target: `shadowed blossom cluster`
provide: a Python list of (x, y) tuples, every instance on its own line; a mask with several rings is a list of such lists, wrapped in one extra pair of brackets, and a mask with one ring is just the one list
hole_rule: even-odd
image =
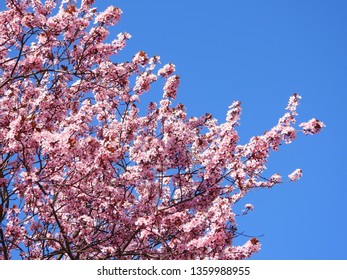
[[(241, 146), (236, 128), (241, 115), (241, 103), (236, 101), (230, 106), (224, 123), (218, 124), (211, 114), (188, 118), (185, 106), (175, 101), (180, 81), (173, 64), (160, 65), (159, 56), (150, 57), (142, 50), (127, 62), (117, 62), (117, 55), (125, 46), (131, 34), (121, 33), (113, 40), (109, 40), (109, 27), (119, 22), (122, 11), (114, 6), (100, 12), (93, 6), (94, 0), (72, 1), (6, 0), (7, 9), (0, 12), (0, 259), (10, 259), (18, 256), (25, 259), (245, 259), (260, 250), (260, 241), (254, 237), (238, 247), (233, 240), (238, 236), (234, 207), (253, 188), (269, 188), (284, 181), (277, 172), (266, 180), (262, 175), (271, 150), (277, 151), (283, 142), (289, 143), (296, 138), (295, 117), (300, 96), (296, 93), (291, 97), (285, 114), (272, 129), (259, 136), (252, 137), (248, 143)], [(141, 96), (150, 90), (153, 83), (163, 84), (162, 96), (159, 101), (140, 105)], [(300, 125), (304, 134), (315, 134), (325, 126), (322, 122), (313, 119)], [(295, 182), (303, 173), (298, 169), (288, 176)], [(244, 213), (254, 210), (252, 204), (246, 204)]]

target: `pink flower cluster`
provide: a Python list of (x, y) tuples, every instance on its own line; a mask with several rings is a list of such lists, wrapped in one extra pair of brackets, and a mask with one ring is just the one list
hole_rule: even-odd
[[(122, 11), (112, 6), (99, 14), (93, 7), (94, 0), (83, 0), (78, 8), (76, 1), (34, 1), (7, 1), (7, 10), (0, 12), (0, 189), (0, 259), (9, 259), (19, 256), (24, 259), (111, 259), (115, 260), (146, 259), (245, 259), (260, 250), (260, 241), (252, 237), (241, 246), (236, 246), (234, 240), (237, 235), (235, 205), (255, 188), (270, 188), (283, 182), (281, 175), (276, 173), (268, 177), (263, 175), (271, 150), (279, 150), (282, 143), (290, 143), (298, 136), (295, 124), (300, 97), (297, 93), (290, 97), (287, 111), (273, 128), (241, 145), (236, 129), (241, 116), (241, 102), (233, 101), (226, 115), (226, 121), (220, 124), (208, 113), (199, 117), (189, 117), (184, 105), (175, 101), (180, 81), (173, 64), (167, 64), (156, 71), (160, 58), (140, 51), (129, 62), (115, 62), (114, 56), (125, 47), (130, 34), (121, 32), (114, 41), (108, 40), (109, 26), (118, 23)], [(150, 102), (145, 110), (137, 103), (159, 78), (164, 77), (163, 96), (158, 102)], [(300, 125), (304, 134), (317, 134), (325, 125), (320, 121), (313, 119)], [(302, 171), (298, 169), (288, 176), (292, 182), (302, 177)], [(244, 215), (254, 210), (253, 204), (245, 203)], [(55, 4), (59, 2), (59, 9), (55, 10)]]
[(113, 25), (117, 24), (120, 19), (120, 17), (122, 13), (121, 9), (117, 8), (118, 7), (109, 6), (106, 10), (98, 14), (95, 19), (95, 23), (102, 23), (108, 25)]
[(176, 75), (169, 77), (166, 82), (164, 86), (164, 95), (162, 96), (169, 98), (176, 99), (176, 96), (179, 84), (180, 84), (180, 77)]
[(295, 170), (289, 175), (288, 176), (290, 180), (295, 181), (299, 180), (302, 176), (302, 171), (301, 169), (297, 169)]
[(142, 51), (139, 52), (134, 56), (132, 61), (134, 62), (132, 63), (138, 64), (142, 66), (144, 66), (148, 63), (149, 59), (146, 53)]
[(299, 125), (301, 128), (302, 126), (303, 131), (306, 135), (309, 134), (315, 134), (319, 132), (324, 127), (325, 127), (324, 123), (316, 119), (313, 118), (307, 122), (304, 122)]
[(248, 204), (245, 205), (245, 208), (248, 210), (253, 211), (254, 210), (254, 206), (253, 205), (248, 203)]
[(136, 84), (134, 88), (134, 91), (138, 93), (141, 93), (149, 90), (152, 83), (157, 80), (157, 76), (149, 72), (145, 72), (138, 76), (136, 80)]
[(171, 63), (170, 63), (168, 64), (167, 64), (158, 71), (158, 75), (163, 77), (167, 78), (175, 72), (175, 65)]

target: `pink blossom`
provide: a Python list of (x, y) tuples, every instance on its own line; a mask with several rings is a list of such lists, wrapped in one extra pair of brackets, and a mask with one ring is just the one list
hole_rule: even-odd
[[(122, 62), (113, 57), (125, 47), (130, 34), (121, 33), (112, 41), (109, 25), (117, 24), (122, 10), (111, 6), (99, 14), (92, 8), (93, 0), (83, 0), (80, 7), (75, 6), (75, 1), (32, 1), (7, 1), (7, 10), (0, 13), (0, 69), (1, 73), (0, 106), (0, 193), (6, 193), (0, 203), (0, 221), (3, 231), (0, 259), (10, 259), (18, 256), (24, 259), (115, 259), (119, 260), (144, 259), (247, 259), (260, 250), (260, 240), (252, 238), (241, 246), (235, 245), (237, 216), (234, 212), (236, 204), (255, 188), (269, 188), (282, 182), (281, 174), (275, 174), (267, 179), (264, 175), (271, 150), (279, 150), (282, 143), (289, 143), (296, 139), (298, 131), (295, 125), (300, 96), (295, 94), (289, 98), (288, 110), (271, 129), (241, 144), (236, 130), (241, 114), (241, 102), (235, 100), (229, 108), (224, 123), (220, 123), (209, 113), (196, 117), (190, 117), (185, 105), (175, 101), (180, 81), (179, 76), (174, 75), (175, 65), (167, 64), (158, 70), (159, 56), (149, 57), (143, 50), (133, 56), (132, 61)], [(164, 78), (163, 96), (139, 106), (143, 99), (143, 93), (149, 91), (152, 85), (157, 82), (158, 76)], [(304, 134), (318, 133), (324, 126), (323, 122), (313, 119), (300, 125)], [(300, 178), (303, 172), (299, 168), (288, 176), (293, 182)], [(254, 211), (253, 204), (246, 203), (243, 213)], [(53, 9), (60, 2), (59, 9)]]
[(125, 32), (123, 33), (119, 33), (117, 36), (118, 38), (112, 41), (112, 44), (116, 47), (117, 51), (121, 50), (125, 47), (126, 43), (126, 40), (128, 40), (132, 37), (131, 36), (129, 33)]
[(148, 91), (150, 88), (151, 83), (152, 83), (157, 80), (157, 76), (148, 72), (145, 72), (138, 76), (136, 80), (136, 84), (134, 88), (134, 91), (140, 93), (145, 92), (143, 91)]
[(282, 137), (284, 140), (286, 144), (288, 144), (292, 142), (292, 141), (296, 139), (296, 131), (293, 127), (289, 126), (284, 126), (286, 127), (282, 127), (281, 131)]
[(120, 19), (120, 17), (122, 13), (121, 9), (117, 8), (118, 7), (109, 6), (106, 10), (100, 13), (99, 14), (95, 19), (95, 23), (103, 23), (107, 25), (113, 25), (117, 24)]
[(245, 205), (245, 208), (248, 210), (253, 211), (254, 210), (254, 206), (253, 205), (248, 203), (248, 204)]
[(168, 64), (165, 65), (165, 66), (158, 70), (158, 75), (163, 77), (168, 78), (175, 70), (175, 65), (170, 63)]
[(297, 169), (294, 171), (289, 175), (288, 176), (290, 180), (295, 181), (299, 180), (302, 176), (302, 171), (301, 169)]
[(287, 109), (290, 111), (291, 111), (292, 114), (296, 115), (296, 109), (299, 104), (299, 99), (303, 98), (299, 95), (300, 94), (295, 93), (290, 97), (288, 105), (286, 108)]
[(307, 122), (304, 122), (299, 125), (299, 126), (303, 128), (303, 132), (307, 135), (308, 134), (315, 134), (321, 131), (322, 128), (325, 127), (325, 124), (322, 122), (316, 119), (313, 118)]
[(241, 109), (241, 102), (237, 101), (234, 101), (230, 107), (229, 105), (229, 110), (227, 113), (226, 121), (232, 125), (238, 125), (238, 120), (240, 119)]
[(176, 75), (169, 77), (166, 82), (164, 86), (164, 95), (162, 96), (169, 98), (175, 99), (176, 97), (178, 87), (180, 83), (180, 77)]
[(270, 181), (276, 183), (281, 183), (282, 181), (282, 176), (279, 174), (274, 174), (270, 177)]
[(138, 64), (142, 66), (145, 66), (149, 60), (149, 59), (146, 53), (142, 51), (139, 52), (134, 56), (132, 61), (134, 62), (132, 63)]
[(96, 0), (82, 0), (81, 6), (85, 9), (91, 8), (90, 7), (94, 2)]

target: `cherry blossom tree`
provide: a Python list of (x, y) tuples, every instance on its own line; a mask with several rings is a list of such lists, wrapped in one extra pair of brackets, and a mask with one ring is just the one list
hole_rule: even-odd
[[(138, 52), (128, 62), (116, 63), (115, 58), (131, 36), (127, 33), (121, 33), (113, 40), (109, 38), (109, 27), (120, 21), (121, 9), (112, 6), (100, 12), (94, 6), (93, 0), (74, 1), (6, 0), (7, 9), (0, 14), (0, 259), (195, 259), (246, 259), (261, 248), (258, 238), (250, 238), (243, 246), (236, 246), (234, 240), (238, 236), (235, 206), (253, 188), (269, 188), (286, 181), (297, 181), (303, 173), (298, 168), (285, 181), (278, 173), (266, 178), (262, 175), (271, 150), (277, 151), (282, 143), (291, 143), (299, 130), (305, 134), (315, 134), (325, 126), (315, 118), (294, 128), (297, 106), (301, 97), (297, 93), (291, 96), (285, 113), (273, 128), (241, 145), (236, 128), (240, 119), (241, 103), (236, 100), (231, 104), (224, 123), (218, 124), (211, 114), (188, 118), (185, 106), (175, 100), (180, 81), (173, 64), (160, 66), (160, 57), (150, 57), (143, 51)], [(161, 80), (163, 85), (162, 98), (156, 102), (150, 102), (147, 107), (139, 104), (142, 96)], [(253, 209), (252, 204), (244, 204), (244, 214)]]

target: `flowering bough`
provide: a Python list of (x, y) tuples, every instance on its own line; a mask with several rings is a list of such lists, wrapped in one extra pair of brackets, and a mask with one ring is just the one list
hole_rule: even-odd
[[(160, 57), (150, 57), (143, 51), (138, 52), (130, 62), (116, 63), (111, 60), (125, 45), (131, 35), (121, 32), (114, 41), (105, 41), (109, 34), (108, 27), (119, 22), (122, 11), (112, 6), (101, 12), (92, 7), (94, 0), (84, 0), (79, 4), (73, 1), (6, 0), (7, 9), (0, 13), (0, 238), (0, 259), (22, 258), (33, 259), (245, 259), (260, 249), (260, 242), (253, 237), (242, 246), (235, 246), (233, 240), (237, 236), (234, 205), (253, 188), (269, 188), (283, 181), (278, 173), (266, 179), (261, 176), (271, 150), (277, 151), (282, 141), (289, 143), (295, 139), (297, 130), (293, 127), (300, 95), (294, 94), (290, 99), (286, 114), (281, 118), (276, 126), (262, 135), (254, 137), (245, 145), (238, 145), (238, 135), (236, 131), (241, 111), (240, 102), (235, 101), (229, 108), (225, 123), (219, 125), (211, 115), (188, 118), (183, 104), (173, 105), (181, 78), (174, 74), (175, 66), (169, 63), (156, 71)], [(144, 117), (138, 105), (141, 97), (159, 79), (164, 81), (162, 99), (157, 103), (151, 102)], [(300, 125), (304, 134), (316, 134), (325, 124), (313, 119)], [(301, 176), (301, 169), (288, 176), (293, 182)], [(244, 213), (253, 210), (253, 206), (246, 203)]]

